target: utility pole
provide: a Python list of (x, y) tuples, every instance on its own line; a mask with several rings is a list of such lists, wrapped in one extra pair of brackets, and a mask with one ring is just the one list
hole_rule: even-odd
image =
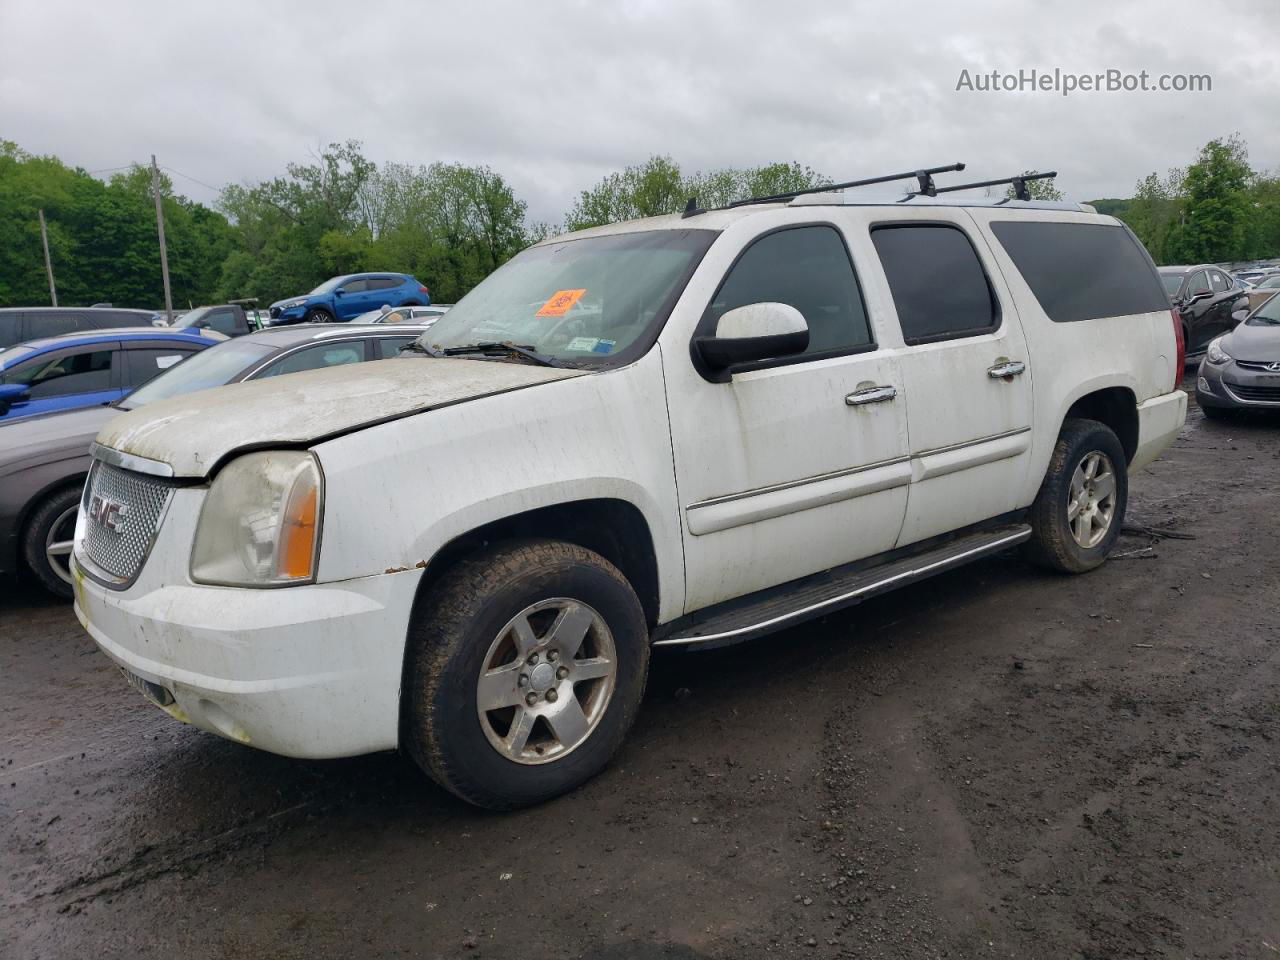
[(161, 196), (160, 192), (159, 173), (155, 155), (151, 155), (151, 161), (153, 194), (155, 203), (162, 271), (166, 316), (167, 321), (171, 326), (173, 322), (172, 298), (171, 293)]
[(51, 304), (54, 308), (58, 306), (57, 296), (48, 243), (46, 224), (42, 208), (38, 210), (44, 257), (50, 292)]

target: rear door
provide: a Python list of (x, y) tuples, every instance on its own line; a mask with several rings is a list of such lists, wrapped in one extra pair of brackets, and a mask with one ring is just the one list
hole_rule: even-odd
[(1209, 341), (1216, 337), (1219, 324), (1215, 319), (1215, 307), (1211, 282), (1207, 270), (1199, 270), (1192, 273), (1185, 286), (1184, 305), (1180, 311), (1187, 333), (1186, 349), (1188, 353), (1203, 352)]
[(905, 518), (898, 545), (906, 545), (1017, 509), (1029, 461), (1032, 394), (1026, 342), (1009, 294), (984, 238), (964, 209), (935, 207), (902, 211), (870, 225), (870, 236), (888, 292), (888, 303), (905, 343), (900, 358), (907, 411), (912, 477)]
[(127, 345), (122, 352), (124, 360), (122, 371), (122, 392), (126, 395), (165, 371), (175, 366), (193, 353), (198, 351), (184, 345), (149, 344), (136, 347)]

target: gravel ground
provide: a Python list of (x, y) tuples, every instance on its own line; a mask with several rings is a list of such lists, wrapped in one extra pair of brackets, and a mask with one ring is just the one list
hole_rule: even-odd
[(1280, 957), (1280, 603), (1280, 419), (1207, 423), (1194, 408), (1180, 442), (1131, 482), (1130, 522), (1195, 539), (1125, 536), (1115, 559), (1091, 575), (1062, 579), (1004, 556), (867, 603), (857, 609), (735, 649), (658, 655), (637, 728), (609, 771), (573, 795), (511, 816), (480, 813), (449, 798), (397, 755), (308, 763), (264, 755), (178, 724), (137, 697), (81, 631), (70, 609), (15, 581), (0, 586), (0, 958), (162, 957), (203, 958), (439, 957), (741, 958), (750, 957)]

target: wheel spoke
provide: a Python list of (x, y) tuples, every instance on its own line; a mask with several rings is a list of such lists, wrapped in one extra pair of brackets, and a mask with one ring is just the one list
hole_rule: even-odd
[(1073, 495), (1069, 501), (1067, 515), (1068, 521), (1074, 521), (1080, 510), (1081, 504), (1080, 497)]
[(571, 678), (575, 681), (595, 679), (610, 675), (613, 670), (613, 662), (607, 658), (597, 657), (571, 661)]
[(548, 633), (548, 640), (558, 648), (561, 657), (567, 660), (573, 658), (577, 653), (594, 618), (593, 611), (580, 604), (572, 603), (561, 613)]
[(511, 626), (511, 631), (519, 658), (524, 659), (533, 649), (538, 644), (538, 640), (526, 615), (515, 618)]
[(575, 695), (566, 694), (556, 705), (555, 711), (546, 714), (545, 719), (560, 743), (566, 748), (574, 746), (586, 736), (590, 725)]
[(68, 556), (72, 551), (73, 545), (73, 541), (68, 540), (66, 541), (60, 541), (49, 544), (46, 551), (49, 556)]
[(1093, 482), (1095, 498), (1099, 501), (1102, 501), (1113, 495), (1115, 491), (1115, 478), (1114, 474), (1110, 472), (1095, 475)]
[(1083, 469), (1083, 465), (1079, 465), (1073, 473), (1070, 486), (1071, 494), (1073, 498), (1078, 499), (1083, 496), (1085, 485), (1085, 481)]
[(518, 756), (524, 751), (535, 722), (535, 716), (523, 707), (517, 707), (511, 726), (504, 740), (504, 745), (507, 751), (514, 756)]
[(1084, 468), (1084, 476), (1086, 480), (1090, 480), (1094, 478), (1099, 466), (1099, 457), (1095, 452), (1086, 457), (1083, 464)]
[(480, 710), (485, 711), (494, 710), (519, 704), (524, 699), (518, 684), (518, 679), (524, 665), (520, 660), (502, 667), (488, 671), (482, 676), (477, 685), (477, 703)]
[(1074, 532), (1077, 542), (1084, 546), (1088, 545), (1089, 532), (1091, 524), (1089, 516), (1082, 512), (1076, 518), (1073, 525)]

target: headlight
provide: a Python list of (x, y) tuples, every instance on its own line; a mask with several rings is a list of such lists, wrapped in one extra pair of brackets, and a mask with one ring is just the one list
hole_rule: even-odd
[(311, 453), (292, 451), (267, 451), (247, 454), (236, 459), (217, 475), (206, 497), (199, 518), (191, 560), (191, 577), (197, 582), (235, 586), (281, 586), (314, 581), (323, 506), (323, 482), (318, 463)]
[(286, 302), (281, 305), (281, 309), (291, 309), (303, 306), (306, 304), (307, 300), (303, 298)]
[(1232, 357), (1222, 348), (1221, 343), (1222, 337), (1210, 342), (1206, 352), (1206, 359), (1210, 364), (1221, 365), (1231, 361)]

